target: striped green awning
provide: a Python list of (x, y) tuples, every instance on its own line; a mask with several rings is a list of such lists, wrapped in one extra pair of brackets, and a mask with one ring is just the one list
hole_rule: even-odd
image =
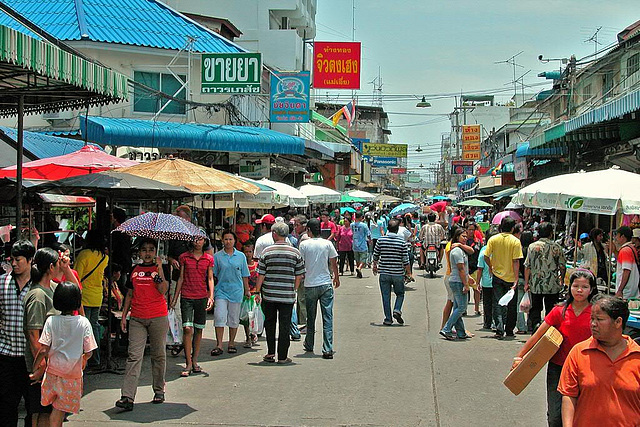
[(33, 38), (25, 34), (4, 26), (0, 26), (0, 116), (8, 116), (17, 114), (17, 96), (25, 95), (25, 113), (40, 113), (82, 108), (88, 105), (101, 105), (128, 99), (128, 77), (56, 46), (46, 41)]

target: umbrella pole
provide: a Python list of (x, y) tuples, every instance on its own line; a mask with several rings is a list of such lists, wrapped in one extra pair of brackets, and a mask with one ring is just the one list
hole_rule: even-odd
[(217, 240), (216, 235), (217, 230), (216, 229), (216, 213), (215, 198), (215, 194), (213, 194), (212, 197), (212, 204), (213, 208), (212, 213), (213, 219), (212, 217), (213, 229), (213, 249), (214, 253), (217, 252), (217, 248), (216, 241)]
[(556, 236), (558, 223), (558, 209), (555, 209), (555, 215), (553, 231), (554, 233), (554, 241), (556, 240)]
[(579, 234), (580, 214), (580, 212), (577, 212), (576, 231), (576, 236), (574, 246), (574, 266), (577, 266), (577, 254), (578, 250)]
[(610, 237), (608, 247), (608, 256), (606, 266), (607, 264), (607, 294), (611, 294), (610, 284), (611, 286), (611, 259), (612, 251), (611, 246), (613, 238), (613, 234), (612, 234), (614, 222), (615, 215), (612, 215), (610, 220), (610, 224), (609, 237)]
[(23, 173), (22, 165), (23, 161), (23, 141), (24, 137), (23, 133), (24, 129), (24, 96), (20, 96), (18, 99), (18, 104), (17, 111), (18, 115), (17, 124), (17, 138), (16, 161), (17, 159), (16, 170), (16, 227), (17, 231), (16, 235), (18, 240), (22, 238), (22, 217), (23, 181), (22, 177)]
[[(106, 373), (123, 374), (123, 372), (119, 372), (113, 367), (112, 358), (112, 349), (111, 340), (112, 326), (111, 328), (112, 320), (112, 300), (111, 277), (113, 258), (112, 233), (109, 231), (109, 259), (108, 263), (109, 269), (109, 276), (107, 280), (108, 285), (107, 300), (108, 317), (106, 330), (107, 334), (106, 363), (106, 367), (102, 372)], [(113, 210), (113, 196), (109, 196), (109, 206), (110, 218), (112, 218)]]

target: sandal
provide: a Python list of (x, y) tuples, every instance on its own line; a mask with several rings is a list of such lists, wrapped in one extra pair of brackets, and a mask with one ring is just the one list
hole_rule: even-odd
[(227, 352), (230, 353), (237, 353), (237, 348), (234, 346), (228, 346), (228, 348)]
[(264, 362), (273, 363), (275, 362), (275, 355), (265, 355), (263, 358), (263, 360)]
[(243, 345), (244, 348), (250, 348), (252, 347), (252, 343), (251, 339), (248, 339)]
[(152, 402), (154, 404), (159, 404), (164, 403), (165, 399), (165, 397), (164, 393), (155, 393)]
[(202, 368), (200, 366), (197, 366), (193, 367), (193, 368), (191, 372), (195, 374), (198, 374), (203, 372)]
[(180, 375), (182, 377), (189, 377), (191, 372), (190, 371), (189, 369), (186, 369), (182, 371)]
[(132, 399), (125, 397), (121, 397), (117, 402), (116, 400), (115, 406), (124, 410), (125, 411), (132, 411), (134, 406), (134, 403)]
[(281, 365), (285, 364), (289, 364), (292, 363), (292, 359), (288, 358), (287, 358), (283, 360), (279, 360), (278, 359), (277, 364), (281, 364)]
[(211, 356), (217, 356), (223, 354), (223, 350), (221, 348), (217, 347), (211, 351)]

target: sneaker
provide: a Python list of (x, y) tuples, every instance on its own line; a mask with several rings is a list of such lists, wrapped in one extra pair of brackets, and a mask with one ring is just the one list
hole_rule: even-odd
[(383, 322), (383, 325), (388, 326), (389, 326), (393, 325), (393, 321), (385, 319)]
[(400, 311), (394, 311), (393, 314), (393, 318), (401, 325), (405, 324), (403, 319)]
[(455, 339), (455, 336), (450, 333), (446, 333), (446, 332), (442, 330), (438, 332), (440, 333), (439, 334), (447, 340), (452, 341), (456, 340)]
[(130, 399), (125, 397), (120, 397), (122, 398), (117, 401), (116, 400), (115, 406), (126, 411), (132, 411), (134, 406), (134, 402)]
[(357, 278), (363, 278), (362, 273), (360, 269), (356, 269), (356, 272)]
[(290, 337), (291, 341), (299, 341), (301, 340), (301, 336), (299, 335), (297, 336), (292, 336)]
[(333, 359), (334, 351), (325, 353), (323, 351), (322, 358), (325, 359)]

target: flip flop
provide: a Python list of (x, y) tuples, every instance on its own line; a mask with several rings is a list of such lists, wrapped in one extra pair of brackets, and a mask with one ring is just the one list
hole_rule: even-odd
[(211, 356), (217, 356), (223, 354), (223, 350), (221, 348), (217, 347), (211, 351)]
[(264, 362), (273, 363), (275, 362), (275, 355), (265, 355), (263, 358), (263, 360)]
[(228, 348), (227, 352), (230, 353), (237, 353), (237, 348), (234, 346), (228, 346)]
[(189, 377), (191, 373), (190, 371), (185, 369), (185, 370), (182, 371), (180, 375), (182, 377)]
[(287, 358), (283, 360), (279, 360), (278, 359), (277, 364), (285, 365), (283, 364), (288, 364), (292, 363), (292, 359), (288, 358)]
[(197, 374), (202, 373), (203, 371), (201, 367), (200, 366), (196, 366), (192, 369), (192, 373)]

